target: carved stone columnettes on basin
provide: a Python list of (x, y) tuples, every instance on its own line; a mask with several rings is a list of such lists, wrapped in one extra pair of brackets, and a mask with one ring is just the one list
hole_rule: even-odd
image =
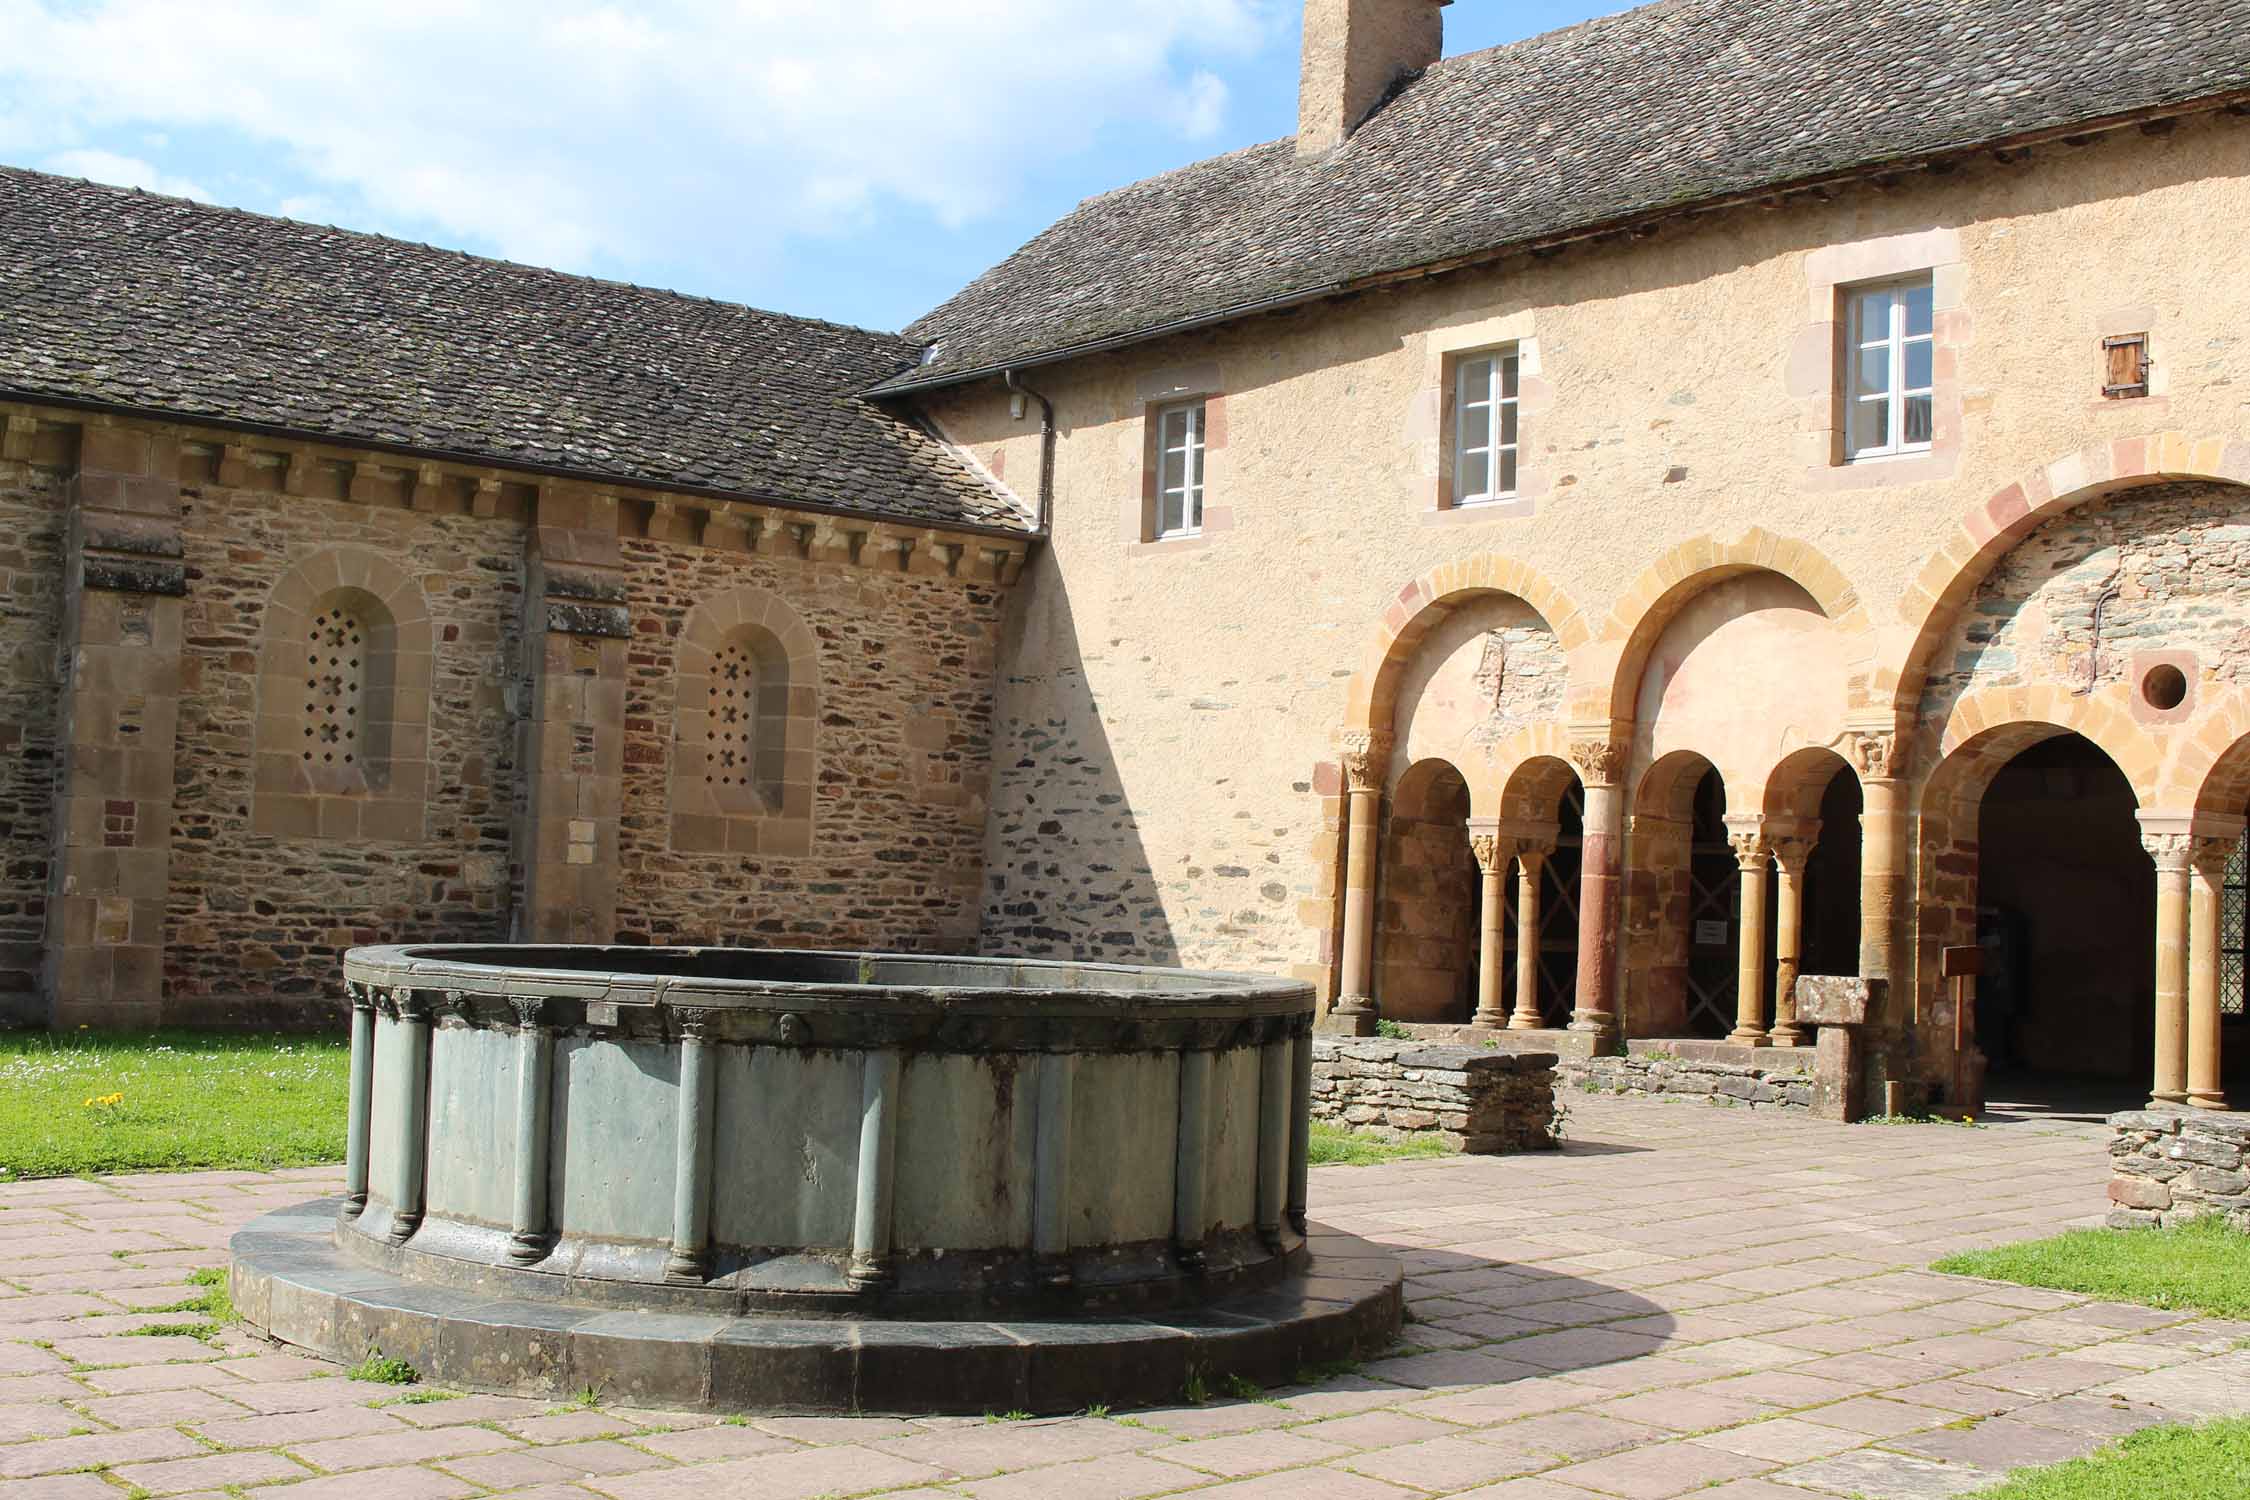
[[(1191, 1373), (1271, 1374), (1380, 1345), (1399, 1323), (1399, 1272), (1386, 1255), (1304, 1221), (1314, 998), (1307, 985), (1229, 975), (1091, 964), (706, 948), (429, 946), (355, 949), (345, 961), (354, 1022), (345, 1201), (331, 1210), (268, 1216), (237, 1237), (235, 1285), (251, 1326), (344, 1360), (378, 1345), (442, 1379), (503, 1389), (615, 1388), (628, 1371), (640, 1397), (730, 1409), (1050, 1409), (1172, 1397)], [(899, 1387), (870, 1342), (962, 1368)], [(745, 1349), (786, 1349), (735, 1380)]]

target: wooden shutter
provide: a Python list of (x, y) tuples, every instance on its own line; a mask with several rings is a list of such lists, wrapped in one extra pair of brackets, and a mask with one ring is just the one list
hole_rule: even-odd
[(2114, 399), (2142, 397), (2149, 393), (2147, 373), (2149, 365), (2147, 354), (2148, 335), (2140, 334), (2106, 337), (2103, 342), (2105, 361), (2104, 396)]

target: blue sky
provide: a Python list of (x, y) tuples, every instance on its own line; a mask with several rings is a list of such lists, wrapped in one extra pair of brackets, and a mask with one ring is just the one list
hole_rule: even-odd
[[(1088, 195), (1198, 158), (1293, 132), (1301, 5), (1295, 0), (646, 0), (630, 5), (531, 0), (0, 0), (0, 160), (874, 327), (899, 328)], [(1617, 0), (1460, 0), (1446, 11), (1448, 54), (1481, 49), (1623, 7)]]

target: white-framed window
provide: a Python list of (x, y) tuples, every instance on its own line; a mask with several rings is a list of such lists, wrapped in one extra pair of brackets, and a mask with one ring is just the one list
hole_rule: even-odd
[(1512, 348), (1460, 358), (1455, 367), (1455, 446), (1451, 503), (1460, 507), (1514, 495), (1517, 481), (1519, 430), (1519, 354)]
[(1933, 291), (1931, 278), (1927, 274), (1848, 290), (1848, 378), (1845, 451), (1848, 461), (1930, 450), (1933, 430)]
[(1205, 402), (1197, 401), (1160, 408), (1157, 413), (1158, 429), (1156, 452), (1158, 475), (1154, 534), (1158, 539), (1199, 535), (1203, 522), (1205, 474)]

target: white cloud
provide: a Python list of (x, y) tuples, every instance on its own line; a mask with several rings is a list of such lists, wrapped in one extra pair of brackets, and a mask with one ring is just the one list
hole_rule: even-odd
[(1102, 129), (1166, 130), (1196, 140), (1219, 129), (1228, 101), (1224, 82), (1204, 64), (1246, 55), (1278, 32), (1283, 0), (658, 0), (626, 7), (578, 0), (493, 0), (467, 7), (441, 0), (214, 0), (0, 0), (0, 97), (7, 98), (0, 136), (22, 159), (108, 161), (65, 169), (180, 193), (192, 189), (131, 158), (83, 150), (87, 140), (230, 132), (279, 150), (312, 190), (293, 202), (354, 210), (352, 220), (422, 228), (433, 237), (568, 269), (765, 257), (785, 235), (847, 231), (882, 204), (905, 203), (954, 226), (1000, 206), (1034, 163), (1086, 147)]
[(216, 201), (213, 194), (191, 180), (166, 173), (147, 161), (99, 149), (77, 148), (54, 153), (43, 160), (43, 169), (62, 175), (79, 177), (116, 186), (137, 188), (156, 193), (208, 202)]

